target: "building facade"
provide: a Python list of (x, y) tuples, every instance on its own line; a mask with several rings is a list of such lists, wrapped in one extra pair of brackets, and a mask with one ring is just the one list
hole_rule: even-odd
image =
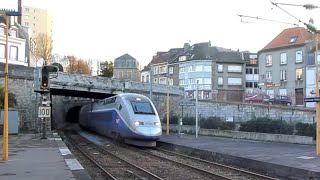
[[(15, 19), (16, 18), (12, 17), (9, 21), (9, 26), (8, 45), (8, 63), (10, 64), (14, 64), (19, 65), (28, 66), (28, 60), (26, 57), (26, 52), (25, 54), (26, 46), (26, 39), (22, 38), (19, 33), (20, 29), (19, 30), (15, 24)], [(4, 16), (1, 16), (0, 19), (0, 62), (4, 62), (6, 61), (5, 57), (6, 39), (6, 26)]]
[(241, 52), (242, 59), (245, 61), (245, 86), (246, 90), (245, 93), (248, 94), (257, 94), (262, 93), (259, 91), (261, 91), (258, 85), (259, 81), (259, 73), (258, 60), (257, 53), (243, 52)]
[(303, 106), (304, 104), (304, 98), (306, 94), (306, 78), (307, 80), (306, 71), (306, 65), (309, 57), (308, 54), (311, 53), (310, 42), (312, 45), (312, 34), (308, 32), (305, 28), (301, 27), (297, 27), (284, 30), (268, 44), (261, 50), (259, 52), (259, 72), (260, 77), (259, 84), (263, 91), (272, 96), (278, 95), (289, 96), (292, 100), (292, 104)]
[(116, 78), (120, 79), (136, 81), (140, 81), (141, 77), (140, 76), (139, 63), (135, 58), (128, 54), (125, 54), (115, 59), (114, 62), (113, 77)]
[(21, 24), (23, 26), (28, 27), (28, 32), (30, 41), (30, 45), (29, 52), (31, 49), (30, 58), (30, 66), (36, 66), (37, 62), (36, 57), (32, 54), (32, 49), (35, 45), (36, 38), (40, 35), (47, 38), (47, 42), (51, 43), (50, 45), (52, 46), (52, 17), (48, 10), (36, 8), (28, 6), (24, 6), (20, 9), (22, 9)]

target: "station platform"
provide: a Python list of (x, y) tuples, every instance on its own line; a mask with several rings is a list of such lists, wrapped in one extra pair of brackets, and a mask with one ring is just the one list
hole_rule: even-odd
[(225, 138), (209, 136), (198, 136), (196, 139), (196, 135), (170, 133), (168, 136), (164, 133), (157, 143), (157, 146), (161, 147), (161, 146), (191, 155), (217, 162), (238, 167), (268, 175), (281, 179), (298, 179), (304, 180), (315, 179), (320, 180), (320, 158), (316, 154), (316, 145), (305, 145), (285, 143), (268, 142), (248, 140)]
[(90, 180), (92, 179), (88, 173), (74, 157), (61, 139), (57, 133), (47, 134), (47, 139), (41, 139), (41, 134), (27, 134), (9, 135), (9, 157), (7, 161), (2, 161), (2, 136), (0, 136), (1, 145), (0, 162), (0, 179), (3, 180), (48, 180)]

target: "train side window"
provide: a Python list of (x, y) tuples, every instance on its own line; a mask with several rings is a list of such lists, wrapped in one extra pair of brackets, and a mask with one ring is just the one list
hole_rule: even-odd
[(119, 110), (123, 109), (122, 108), (121, 104), (120, 103)]

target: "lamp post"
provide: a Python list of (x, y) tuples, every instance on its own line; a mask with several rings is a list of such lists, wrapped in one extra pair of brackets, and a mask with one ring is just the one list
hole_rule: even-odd
[(196, 96), (195, 94), (196, 98), (196, 105), (195, 103), (196, 109), (196, 139), (198, 136), (198, 80), (196, 80)]
[(18, 12), (7, 12), (5, 13), (6, 29), (6, 36), (5, 55), (5, 71), (4, 90), (4, 106), (3, 133), (3, 148), (2, 159), (5, 161), (9, 160), (8, 159), (8, 78), (9, 80), (8, 73), (8, 40), (9, 22), (9, 17), (12, 16), (20, 16), (22, 15)]
[(169, 119), (170, 115), (169, 117), (170, 113), (170, 105), (169, 100), (170, 102), (169, 89), (169, 76), (167, 76), (167, 106), (166, 104), (167, 108), (167, 115), (166, 130), (166, 135), (169, 136)]
[[(316, 136), (316, 152), (317, 156), (320, 156), (320, 121), (319, 123), (320, 117), (320, 103), (316, 103)], [(319, 33), (318, 31), (314, 33), (315, 35), (315, 56), (316, 74), (316, 96), (319, 97), (319, 79), (318, 62), (318, 37)]]

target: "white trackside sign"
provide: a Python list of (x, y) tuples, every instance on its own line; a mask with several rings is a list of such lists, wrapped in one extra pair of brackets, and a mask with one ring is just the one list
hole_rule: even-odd
[(38, 116), (39, 118), (50, 117), (51, 117), (51, 107), (39, 107)]

